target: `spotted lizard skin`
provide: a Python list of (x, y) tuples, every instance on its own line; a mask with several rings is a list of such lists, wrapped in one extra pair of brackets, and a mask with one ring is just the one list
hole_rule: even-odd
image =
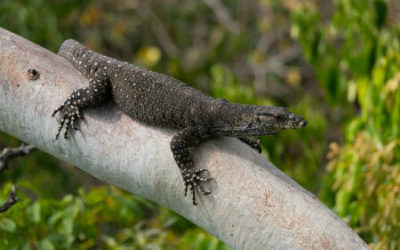
[(59, 108), (54, 111), (53, 116), (59, 112), (63, 113), (56, 139), (64, 127), (63, 135), (66, 140), (71, 129), (78, 130), (78, 124), (84, 110), (91, 107), (99, 106), (107, 100), (112, 99), (118, 108), (132, 118), (145, 124), (153, 126), (176, 129), (177, 133), (173, 136), (170, 146), (175, 160), (181, 172), (184, 183), (184, 194), (187, 195), (187, 189), (191, 191), (193, 204), (196, 205), (196, 191), (205, 195), (212, 193), (203, 187), (203, 183), (213, 179), (202, 177), (202, 173), (208, 171), (204, 169), (197, 169), (193, 167), (192, 150), (202, 142), (208, 138), (216, 136), (230, 136), (237, 137), (258, 151), (262, 151), (258, 141), (250, 137), (274, 134), (283, 129), (304, 127), (307, 122), (301, 117), (291, 113), (283, 107), (248, 105), (231, 103), (224, 99), (214, 99), (171, 77), (158, 73), (99, 54), (87, 48), (78, 42), (70, 39), (65, 41), (60, 48), (58, 54), (68, 60), (84, 75), (89, 79), (89, 86), (74, 91)]

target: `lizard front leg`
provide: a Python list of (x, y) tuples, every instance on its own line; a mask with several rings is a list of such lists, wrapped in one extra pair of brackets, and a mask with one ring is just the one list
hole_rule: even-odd
[(184, 194), (187, 195), (187, 189), (189, 188), (192, 194), (192, 200), (194, 205), (196, 205), (195, 195), (196, 189), (202, 194), (207, 195), (211, 193), (202, 186), (202, 182), (208, 182), (214, 178), (205, 178), (201, 177), (201, 173), (208, 171), (207, 169), (196, 169), (193, 167), (192, 152), (193, 148), (197, 146), (204, 140), (212, 136), (204, 129), (200, 128), (186, 128), (179, 132), (172, 138), (171, 145), (171, 149), (175, 160), (179, 167), (184, 181), (185, 189)]
[(109, 89), (109, 84), (107, 78), (102, 73), (102, 75), (89, 80), (89, 87), (79, 89), (74, 91), (67, 99), (64, 104), (59, 107), (53, 112), (52, 116), (59, 112), (63, 112), (63, 118), (61, 119), (57, 134), (56, 135), (56, 139), (58, 139), (60, 132), (65, 125), (64, 138), (67, 139), (68, 135), (68, 130), (72, 128), (75, 130), (78, 130), (77, 124), (82, 117), (82, 110), (88, 107), (95, 106), (103, 102), (108, 98)]

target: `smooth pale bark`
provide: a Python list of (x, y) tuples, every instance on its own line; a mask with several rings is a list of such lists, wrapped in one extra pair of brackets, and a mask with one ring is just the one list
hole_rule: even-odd
[[(0, 130), (36, 146), (40, 149), (76, 166), (95, 177), (153, 201), (173, 210), (187, 218), (236, 249), (368, 249), (367, 245), (340, 219), (313, 195), (301, 187), (256, 152), (235, 138), (216, 138), (203, 143), (195, 152), (194, 157), (196, 167), (209, 169), (211, 174), (216, 180), (207, 186), (213, 191), (211, 195), (200, 197), (199, 206), (193, 206), (190, 196), (183, 197), (183, 182), (169, 147), (171, 137), (176, 131), (144, 126), (128, 117), (118, 110), (111, 101), (103, 106), (85, 111), (85, 120), (80, 124), (81, 129), (66, 141), (62, 138), (55, 140), (58, 124), (57, 120), (51, 117), (51, 113), (68, 97), (73, 90), (87, 85), (88, 81), (67, 61), (57, 55), (3, 29), (0, 29)], [(29, 68), (35, 68), (40, 74), (39, 80), (29, 80), (27, 74)]]

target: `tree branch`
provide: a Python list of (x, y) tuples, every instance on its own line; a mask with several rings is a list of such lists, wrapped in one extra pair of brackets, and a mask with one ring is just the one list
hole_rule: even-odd
[(238, 24), (231, 18), (228, 11), (222, 3), (218, 0), (204, 0), (204, 3), (208, 5), (214, 12), (216, 16), (218, 21), (227, 29), (231, 32), (235, 34), (239, 33), (240, 29)]
[(16, 195), (16, 189), (15, 185), (14, 185), (9, 195), (7, 200), (4, 204), (0, 206), (0, 213), (2, 213), (6, 211), (10, 208), (15, 204), (17, 203), (18, 199), (18, 197)]
[[(7, 147), (3, 149), (2, 153), (0, 155), (0, 173), (6, 169), (7, 169), (9, 161), (17, 157), (26, 155), (36, 150), (36, 147), (29, 145), (25, 146), (23, 143), (20, 147), (16, 148)], [(4, 204), (0, 206), (0, 213), (7, 211), (10, 208), (15, 204), (17, 203), (18, 199), (16, 195), (16, 188), (17, 187), (13, 186), (11, 191), (6, 202)]]
[(3, 149), (2, 153), (0, 155), (0, 173), (8, 167), (8, 162), (12, 159), (17, 157), (26, 155), (36, 150), (36, 147), (35, 147), (31, 145), (26, 145), (22, 144), (20, 147), (16, 148), (7, 147)]
[[(201, 197), (198, 206), (193, 206), (190, 197), (183, 197), (183, 182), (169, 147), (171, 137), (176, 131), (145, 126), (131, 119), (118, 110), (111, 102), (98, 108), (85, 112), (85, 121), (80, 124), (81, 130), (77, 132), (68, 140), (54, 140), (58, 125), (57, 121), (50, 116), (53, 110), (65, 100), (73, 90), (87, 85), (88, 81), (64, 59), (28, 41), (0, 28), (0, 130), (10, 134), (36, 146), (40, 149), (72, 164), (100, 179), (165, 206), (177, 212), (218, 237), (235, 249), (368, 249), (367, 245), (341, 220), (310, 193), (298, 185), (251, 148), (234, 138), (217, 138), (203, 143), (194, 153), (195, 167), (208, 169), (217, 182), (210, 184), (213, 194)], [(29, 80), (27, 74), (28, 68), (34, 68), (41, 74), (38, 80)]]

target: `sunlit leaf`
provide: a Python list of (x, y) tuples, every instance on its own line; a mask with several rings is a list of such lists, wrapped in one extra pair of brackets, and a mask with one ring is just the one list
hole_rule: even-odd
[(138, 60), (146, 66), (149, 67), (151, 67), (158, 63), (161, 58), (161, 52), (159, 48), (154, 46), (145, 46), (147, 47), (143, 47), (138, 51), (137, 56)]
[(38, 246), (38, 250), (54, 250), (55, 248), (51, 241), (47, 239), (45, 239), (41, 241)]
[(39, 223), (41, 219), (41, 206), (39, 202), (37, 201), (36, 200), (33, 204), (28, 207), (27, 208), (27, 213), (31, 221), (35, 223)]
[(11, 219), (7, 218), (2, 218), (4, 219), (0, 219), (0, 230), (2, 230), (8, 232), (13, 233), (15, 232), (17, 227), (15, 222)]

